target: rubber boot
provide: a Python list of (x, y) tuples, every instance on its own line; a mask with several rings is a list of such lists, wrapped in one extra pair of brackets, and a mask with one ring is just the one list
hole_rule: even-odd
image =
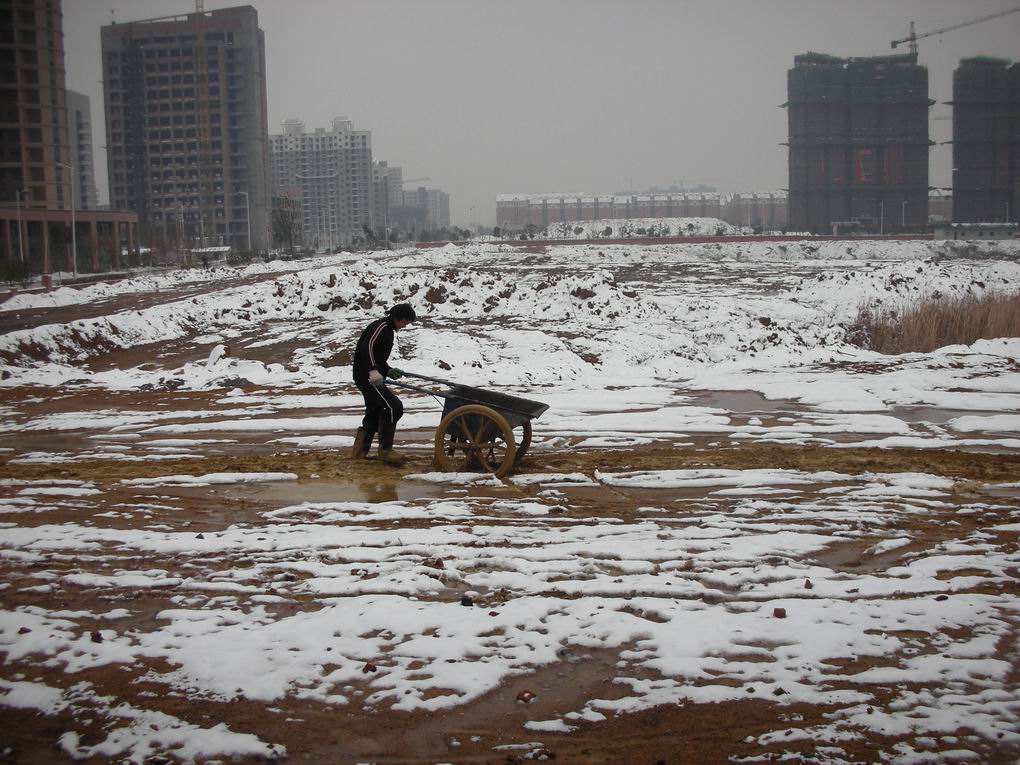
[(379, 439), (379, 455), (383, 462), (389, 465), (398, 466), (405, 464), (405, 457), (394, 450), (392, 446), (396, 427), (395, 423), (384, 421), (380, 422)]
[(351, 460), (361, 460), (366, 458), (371, 448), (372, 442), (376, 433), (367, 430), (363, 427), (359, 427), (355, 436), (351, 452)]

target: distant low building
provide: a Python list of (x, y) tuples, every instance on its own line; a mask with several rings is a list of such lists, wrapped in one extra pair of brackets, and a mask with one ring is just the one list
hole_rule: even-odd
[(957, 240), (1020, 240), (1020, 225), (1013, 223), (951, 223), (932, 226), (932, 231), (934, 239)]
[(771, 192), (744, 192), (731, 194), (724, 201), (721, 217), (725, 221), (733, 225), (772, 231), (780, 230), (787, 227), (789, 220), (788, 194), (783, 191), (773, 191)]
[(223, 264), (227, 262), (232, 249), (229, 245), (195, 248), (188, 251), (190, 258), (190, 263), (195, 266), (200, 264), (204, 267), (217, 264)]
[(943, 189), (934, 189), (929, 192), (928, 201), (928, 217), (929, 225), (947, 223), (953, 220), (953, 196), (951, 192)]
[(714, 192), (618, 195), (589, 195), (582, 192), (566, 193), (498, 194), (496, 200), (497, 225), (506, 230), (521, 231), (530, 226), (543, 229), (552, 224), (577, 221), (693, 217), (721, 218), (722, 206), (720, 195)]

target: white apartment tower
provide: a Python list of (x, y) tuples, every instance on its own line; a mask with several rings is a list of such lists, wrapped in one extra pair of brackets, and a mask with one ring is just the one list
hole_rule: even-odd
[(391, 221), (390, 211), (391, 205), (391, 182), (394, 177), (393, 173), (394, 169), (400, 174), (400, 168), (390, 168), (387, 161), (379, 160), (373, 160), (372, 166), (373, 178), (373, 207), (374, 227), (381, 229), (389, 228)]
[(270, 135), (270, 150), (275, 194), (297, 200), (300, 204), (303, 241), (310, 247), (331, 249), (349, 244), (355, 236), (363, 236), (363, 226), (374, 227), (373, 205), (373, 178), (371, 132), (354, 130), (352, 119), (335, 118), (329, 130), (320, 127), (309, 133), (301, 120), (290, 119), (283, 122), (283, 133)]
[(97, 209), (97, 193), (93, 153), (93, 140), (90, 107), (90, 97), (72, 90), (67, 90), (66, 97), (69, 157), (73, 170), (73, 192), (75, 205), (78, 210)]

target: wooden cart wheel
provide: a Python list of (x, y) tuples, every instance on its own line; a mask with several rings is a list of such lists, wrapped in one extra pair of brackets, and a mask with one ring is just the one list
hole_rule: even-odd
[(512, 427), (502, 414), (484, 405), (468, 404), (455, 409), (443, 418), (437, 430), (435, 440), (435, 458), (440, 469), (449, 472), (492, 472), (498, 479), (507, 476), (513, 469), (517, 452)]
[(517, 446), (515, 460), (515, 466), (519, 465), (523, 459), (531, 443), (532, 437), (532, 426), (530, 420), (526, 420), (521, 424), (522, 431), (519, 442)]

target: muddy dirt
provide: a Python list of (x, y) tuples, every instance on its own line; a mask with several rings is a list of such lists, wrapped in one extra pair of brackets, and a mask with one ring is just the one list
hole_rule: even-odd
[[(287, 746), (287, 762), (332, 763), (519, 763), (542, 761), (577, 763), (722, 763), (738, 757), (752, 761), (823, 762), (817, 745), (807, 740), (759, 745), (756, 736), (795, 724), (801, 728), (824, 723), (837, 707), (777, 704), (753, 697), (738, 703), (668, 705), (595, 723), (581, 722), (572, 734), (532, 734), (522, 727), (528, 720), (545, 720), (594, 696), (611, 699), (622, 693), (612, 682), (617, 652), (581, 652), (506, 683), (470, 704), (440, 713), (400, 713), (354, 703), (340, 707), (292, 698), (269, 707), (249, 700), (227, 702), (185, 696), (146, 681), (147, 665), (113, 666), (76, 673), (73, 682), (92, 682), (99, 693), (205, 725), (224, 722), (233, 730), (256, 730), (262, 739)], [(152, 463), (93, 459), (66, 464), (0, 464), (0, 480), (70, 479), (88, 481), (103, 489), (105, 515), (94, 522), (113, 528), (143, 528), (148, 521), (135, 510), (147, 492), (121, 485), (124, 479), (203, 472), (294, 472), (298, 481), (214, 489), (164, 488), (149, 492), (188, 510), (159, 518), (159, 528), (215, 532), (236, 524), (256, 523), (265, 510), (304, 501), (392, 501), (440, 494), (443, 488), (406, 480), (405, 476), (433, 469), (425, 444), (405, 449), (410, 461), (400, 469), (372, 460), (353, 462), (339, 451), (250, 451)], [(532, 453), (522, 467), (523, 472), (582, 473), (690, 468), (783, 468), (856, 474), (869, 471), (934, 473), (983, 484), (1020, 481), (1020, 456), (936, 451), (833, 449), (769, 446), (704, 450), (660, 446), (617, 451), (569, 450)], [(43, 764), (72, 761), (55, 744), (65, 729), (84, 731), (83, 744), (101, 740), (99, 722), (4, 707), (0, 763)], [(6, 609), (28, 606), (103, 611), (111, 606), (102, 590), (79, 589), (71, 602), (67, 590), (27, 593), (21, 588), (33, 566), (19, 568), (3, 563), (8, 588), (3, 597)], [(654, 490), (560, 488), (571, 497), (569, 512), (579, 517), (635, 518)], [(133, 620), (123, 628), (152, 629), (170, 594), (157, 589), (139, 589), (126, 594)], [(935, 515), (915, 517), (901, 530), (928, 546), (967, 532), (944, 524)], [(847, 761), (874, 762), (898, 740), (871, 735), (840, 743)], [(21, 663), (18, 676), (62, 688), (69, 680), (61, 668)], [(81, 522), (80, 510), (55, 509), (32, 518), (17, 516), (17, 524)], [(473, 496), (528, 496), (539, 488), (508, 484), (471, 490)], [(186, 560), (154, 556), (131, 562), (131, 568), (177, 570)], [(825, 562), (836, 570), (864, 566), (862, 547)], [(1018, 753), (986, 744), (983, 763), (1012, 762)], [(316, 609), (317, 602), (298, 599), (289, 609)], [(535, 696), (529, 704), (518, 699), (525, 691)]]

